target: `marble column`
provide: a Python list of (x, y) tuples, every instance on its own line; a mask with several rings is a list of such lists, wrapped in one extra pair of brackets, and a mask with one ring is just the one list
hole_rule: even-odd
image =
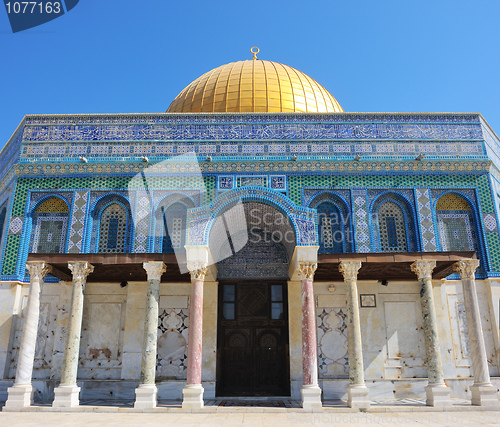
[(349, 368), (349, 375), (350, 383), (347, 390), (349, 407), (366, 408), (370, 407), (369, 392), (365, 384), (364, 375), (361, 332), (358, 297), (357, 284), (357, 275), (358, 271), (361, 267), (361, 261), (341, 261), (339, 265), (339, 270), (343, 275), (346, 288), (347, 324)]
[(425, 345), (427, 362), (428, 384), (425, 389), (426, 391), (426, 404), (429, 406), (438, 406), (440, 407), (452, 405), (449, 388), (445, 385), (438, 332), (438, 324), (433, 295), (432, 278), (432, 272), (436, 265), (436, 261), (432, 260), (417, 260), (411, 265), (411, 269), (417, 276), (420, 282), (421, 288), (420, 292), (425, 340)]
[(475, 278), (475, 271), (479, 265), (479, 260), (473, 259), (459, 260), (454, 265), (454, 269), (459, 272), (461, 278), (469, 339), (474, 383), (470, 388), (472, 396), (472, 405), (485, 406), (497, 406), (499, 403), (496, 387), (492, 386), (489, 373), (486, 351), (481, 321), (481, 317), (476, 289)]
[(203, 396), (204, 389), (201, 384), (202, 350), (202, 334), (203, 312), (203, 283), (208, 270), (207, 263), (196, 262), (198, 263), (188, 263), (187, 267), (191, 274), (192, 290), (189, 307), (188, 355), (187, 360), (187, 382), (183, 392), (183, 397), (182, 408), (197, 409), (204, 407)]
[(303, 376), (303, 385), (301, 389), (302, 401), (302, 407), (306, 410), (322, 409), (321, 394), (321, 390), (318, 385), (317, 334), (315, 317), (316, 317), (313, 286), (313, 280), (314, 274), (317, 268), (317, 263), (313, 262), (298, 262), (297, 267), (297, 271), (301, 281), (302, 315), (302, 354)]
[(62, 368), (60, 385), (54, 390), (55, 396), (52, 406), (57, 408), (74, 407), (79, 405), (79, 397), (80, 387), (77, 386), (77, 374), (79, 358), (80, 342), (83, 312), (84, 290), (87, 276), (94, 271), (94, 266), (85, 261), (68, 262), (68, 267), (72, 271), (73, 279), (69, 322), (66, 335), (66, 342)]
[(30, 261), (26, 263), (26, 268), (29, 272), (30, 276), (30, 285), (27, 304), (25, 311), (24, 322), (19, 350), (16, 374), (14, 385), (8, 389), (8, 398), (5, 404), (5, 408), (17, 408), (30, 406), (33, 402), (33, 398), (34, 390), (31, 384), (38, 328), (40, 309), (40, 297), (45, 276), (51, 271), (51, 267), (43, 261)]
[(155, 261), (143, 263), (143, 267), (146, 271), (148, 280), (146, 310), (145, 315), (143, 347), (140, 380), (140, 385), (135, 391), (136, 399), (134, 405), (135, 408), (154, 408), (157, 404), (157, 388), (155, 383), (158, 329), (159, 296), (161, 276), (166, 270), (166, 266), (163, 262)]

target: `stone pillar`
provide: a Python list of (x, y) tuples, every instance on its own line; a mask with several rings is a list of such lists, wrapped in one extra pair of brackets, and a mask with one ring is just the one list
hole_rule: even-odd
[(366, 408), (370, 407), (369, 392), (365, 384), (364, 375), (361, 332), (357, 286), (357, 275), (358, 271), (361, 267), (361, 261), (341, 261), (339, 265), (339, 271), (343, 274), (346, 287), (346, 297), (347, 313), (349, 372), (350, 383), (347, 390), (349, 407)]
[(420, 290), (426, 353), (427, 360), (428, 384), (425, 389), (426, 391), (426, 404), (429, 406), (452, 406), (449, 387), (445, 384), (442, 364), (439, 337), (438, 336), (438, 325), (433, 296), (432, 277), (432, 272), (436, 265), (435, 260), (417, 260), (411, 266), (411, 270), (416, 273), (421, 285), (421, 292)]
[(317, 268), (317, 262), (297, 262), (297, 271), (301, 281), (302, 321), (302, 354), (303, 376), (303, 385), (301, 389), (302, 401), (302, 407), (306, 410), (322, 409), (321, 394), (321, 390), (318, 384), (317, 339), (315, 304), (314, 301), (313, 280), (314, 274)]
[(187, 381), (186, 386), (183, 390), (183, 397), (182, 408), (197, 409), (204, 407), (203, 395), (204, 390), (201, 384), (202, 346), (203, 301), (203, 284), (208, 268), (206, 263), (196, 262), (198, 263), (188, 263), (187, 267), (191, 274), (192, 290), (189, 307), (188, 355), (187, 360)]
[(499, 403), (496, 388), (492, 386), (489, 373), (480, 312), (476, 290), (475, 277), (475, 271), (479, 264), (479, 260), (472, 259), (458, 261), (454, 265), (454, 269), (459, 272), (462, 282), (463, 293), (472, 362), (472, 368), (474, 379), (474, 383), (470, 388), (472, 395), (472, 405), (485, 406), (497, 406)]
[(140, 383), (139, 387), (135, 390), (136, 398), (134, 408), (154, 408), (157, 404), (157, 388), (155, 384), (156, 364), (157, 353), (159, 297), (160, 283), (162, 274), (166, 271), (166, 266), (163, 262), (153, 261), (143, 263), (143, 267), (147, 273), (148, 284), (147, 291), (147, 299), (145, 317), (143, 346), (141, 368)]
[(78, 406), (80, 389), (77, 385), (77, 375), (79, 356), (81, 330), (83, 313), (84, 291), (87, 276), (94, 271), (94, 266), (85, 261), (76, 261), (74, 262), (69, 262), (68, 266), (73, 275), (72, 294), (70, 310), (70, 317), (66, 335), (66, 342), (62, 368), (60, 385), (54, 390), (55, 396), (52, 406), (60, 408)]
[(31, 384), (38, 328), (40, 309), (40, 297), (45, 276), (50, 272), (51, 267), (43, 261), (30, 261), (26, 263), (26, 268), (29, 272), (30, 276), (30, 285), (20, 346), (15, 380), (14, 385), (8, 389), (8, 398), (5, 405), (6, 408), (17, 408), (30, 406), (33, 402), (33, 397), (34, 391)]

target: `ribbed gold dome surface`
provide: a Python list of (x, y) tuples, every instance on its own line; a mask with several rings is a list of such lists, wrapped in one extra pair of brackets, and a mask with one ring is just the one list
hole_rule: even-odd
[(263, 60), (246, 60), (226, 64), (206, 73), (191, 83), (176, 97), (167, 110), (168, 113), (193, 112), (340, 112), (344, 111), (335, 98), (322, 86), (309, 76), (289, 66), (275, 62)]

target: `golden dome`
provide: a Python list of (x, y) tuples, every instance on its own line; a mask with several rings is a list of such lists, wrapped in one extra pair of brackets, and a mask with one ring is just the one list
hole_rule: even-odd
[(189, 85), (177, 96), (168, 108), (167, 113), (196, 112), (340, 112), (344, 111), (335, 98), (322, 86), (309, 76), (289, 66), (275, 62), (255, 59), (230, 63), (214, 69), (204, 74)]

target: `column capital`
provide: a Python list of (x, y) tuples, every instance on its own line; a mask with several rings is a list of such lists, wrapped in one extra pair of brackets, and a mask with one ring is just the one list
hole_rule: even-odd
[(146, 271), (147, 272), (148, 280), (160, 280), (162, 275), (166, 270), (166, 265), (161, 261), (150, 261), (148, 262), (143, 262), (143, 267)]
[(73, 276), (73, 280), (86, 280), (87, 276), (94, 271), (94, 266), (86, 261), (74, 261), (72, 262), (68, 262), (68, 267), (72, 272)]
[(478, 259), (463, 259), (465, 260), (460, 260), (456, 262), (453, 266), (454, 271), (458, 271), (462, 279), (475, 279), (475, 272), (480, 263)]
[(298, 262), (297, 265), (297, 271), (299, 276), (301, 280), (313, 280), (314, 274), (317, 268), (317, 263), (315, 262)]
[(339, 270), (343, 275), (344, 276), (344, 280), (356, 280), (358, 272), (362, 265), (361, 261), (349, 260), (345, 261), (341, 261), (339, 264)]
[(432, 272), (436, 265), (436, 260), (416, 260), (411, 266), (411, 271), (415, 273), (419, 279), (432, 278)]
[(193, 281), (198, 280), (204, 280), (206, 275), (208, 271), (208, 265), (207, 263), (199, 262), (188, 262), (187, 264), (187, 268), (189, 271), (191, 276), (191, 280)]
[(41, 280), (43, 280), (47, 274), (51, 272), (52, 268), (51, 266), (44, 261), (30, 261), (26, 262), (26, 269), (28, 270), (31, 277), (35, 278), (35, 277)]

